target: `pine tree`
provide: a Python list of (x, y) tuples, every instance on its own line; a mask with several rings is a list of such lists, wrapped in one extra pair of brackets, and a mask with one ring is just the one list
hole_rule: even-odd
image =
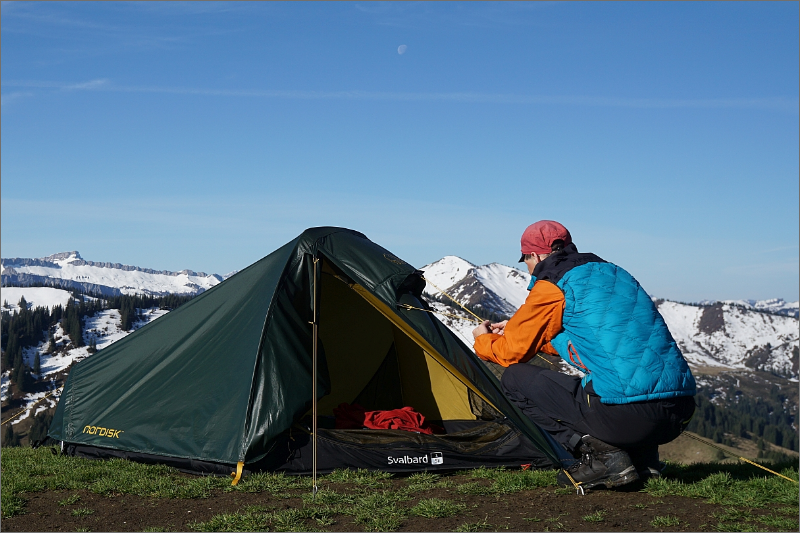
[[(17, 347), (13, 356), (13, 362), (11, 366), (15, 370), (23, 366), (22, 352), (21, 348)], [(13, 376), (13, 371), (12, 374)]]
[(12, 380), (16, 385), (20, 392), (30, 392), (33, 380), (28, 369), (23, 363), (18, 366), (16, 366), (12, 372)]
[(9, 332), (8, 337), (8, 341), (5, 352), (3, 354), (3, 361), (2, 359), (3, 371), (12, 368), (15, 363), (14, 359), (16, 355), (18, 344), (17, 332), (11, 329), (13, 322), (9, 322), (8, 328)]
[(19, 437), (14, 434), (13, 428), (12, 424), (8, 423), (3, 434), (3, 439), (2, 444), (4, 447), (13, 446), (19, 446), (20, 441)]
[(32, 369), (34, 375), (35, 374), (39, 379), (41, 376), (41, 366), (40, 355), (38, 351), (37, 352), (35, 356), (33, 370)]
[(33, 443), (37, 441), (44, 441), (48, 438), (47, 435), (53, 416), (46, 412), (41, 413), (41, 414), (34, 416), (32, 425), (28, 433), (29, 442)]
[(49, 332), (47, 351), (47, 353), (51, 354), (55, 352), (56, 347), (56, 343), (52, 329)]

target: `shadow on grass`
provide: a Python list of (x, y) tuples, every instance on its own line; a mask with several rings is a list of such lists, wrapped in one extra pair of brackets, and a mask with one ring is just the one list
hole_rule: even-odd
[[(676, 479), (686, 483), (694, 483), (702, 480), (713, 474), (726, 473), (733, 480), (746, 481), (756, 476), (779, 477), (767, 471), (747, 463), (740, 462), (738, 463), (699, 463), (686, 465), (673, 463), (668, 463), (662, 475), (667, 479)], [(784, 470), (793, 469), (795, 474), (793, 479), (797, 480), (798, 461), (784, 461), (786, 462), (772, 463), (765, 462), (761, 465), (786, 476)]]

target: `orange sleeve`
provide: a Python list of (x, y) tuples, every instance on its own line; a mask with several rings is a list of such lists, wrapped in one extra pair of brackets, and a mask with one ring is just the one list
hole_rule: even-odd
[(490, 333), (478, 336), (474, 344), (475, 353), (482, 359), (507, 367), (512, 364), (529, 361), (539, 351), (544, 349), (547, 353), (556, 352), (549, 343), (562, 330), (562, 319), (565, 299), (562, 291), (553, 283), (544, 280), (536, 282), (525, 302), (509, 320), (502, 335)]

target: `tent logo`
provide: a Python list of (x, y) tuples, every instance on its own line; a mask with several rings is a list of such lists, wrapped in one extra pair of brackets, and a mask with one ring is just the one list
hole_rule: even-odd
[(405, 262), (394, 255), (390, 253), (383, 253), (384, 257), (389, 261), (396, 264), (401, 265), (405, 264)]
[(96, 426), (87, 425), (83, 429), (82, 433), (93, 435), (103, 436), (111, 438), (119, 438), (120, 433), (124, 432), (124, 430), (118, 430)]
[(438, 465), (443, 464), (443, 454), (440, 452), (431, 452), (430, 457), (427, 455), (414, 457), (406, 455), (405, 456), (397, 457), (388, 456), (387, 461), (389, 465), (398, 464), (427, 464)]
[(405, 456), (397, 457), (388, 456), (387, 459), (389, 465), (396, 464), (428, 464), (430, 458), (426, 455), (422, 456), (413, 457), (406, 455)]

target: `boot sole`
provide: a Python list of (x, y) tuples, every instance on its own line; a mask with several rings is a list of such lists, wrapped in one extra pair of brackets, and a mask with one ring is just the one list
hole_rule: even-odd
[(630, 466), (619, 474), (606, 478), (602, 478), (582, 485), (586, 489), (590, 489), (599, 485), (604, 485), (605, 487), (610, 489), (631, 483), (638, 480), (639, 476), (634, 466)]

